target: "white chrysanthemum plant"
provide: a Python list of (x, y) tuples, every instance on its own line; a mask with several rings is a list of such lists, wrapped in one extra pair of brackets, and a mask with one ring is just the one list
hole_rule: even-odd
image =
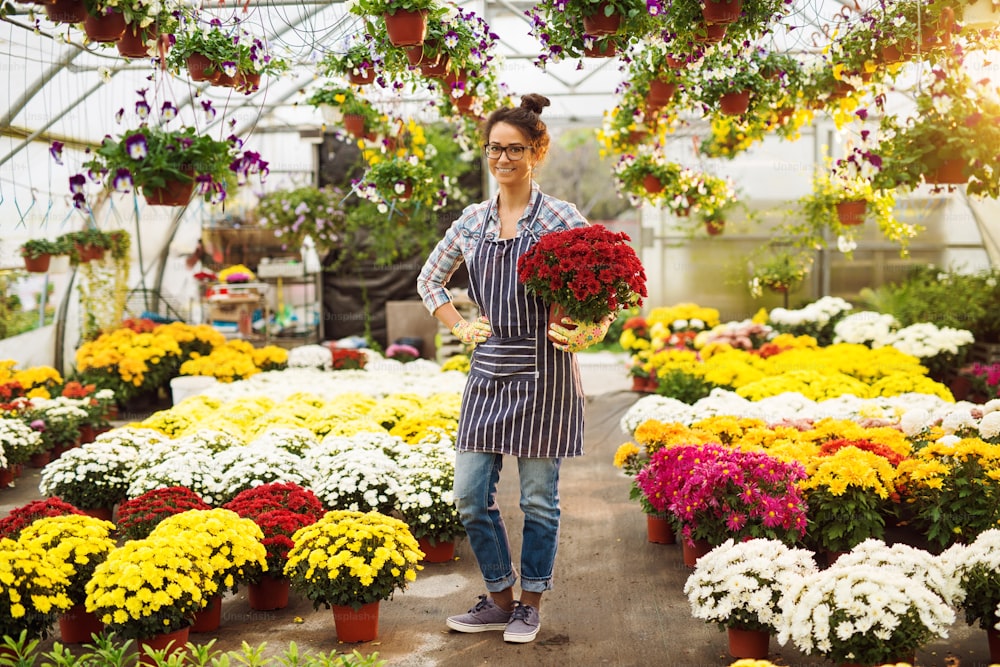
[(1000, 629), (1000, 610), (997, 605), (1000, 600), (1000, 529), (990, 529), (979, 534), (971, 544), (956, 543), (936, 557), (941, 561), (941, 568), (951, 572), (958, 582), (960, 594), (956, 604), (964, 613), (966, 623), (970, 625), (977, 623), (981, 629)]
[(148, 491), (164, 487), (184, 486), (190, 489), (210, 505), (219, 505), (225, 495), (219, 478), (220, 474), (218, 463), (210, 450), (204, 447), (194, 445), (163, 453), (157, 462), (148, 466), (137, 467), (128, 490), (128, 498), (134, 498)]
[(303, 461), (303, 467), (312, 471), (312, 481), (309, 487), (323, 503), (327, 507), (335, 509), (368, 512), (377, 511), (384, 514), (392, 512), (397, 505), (403, 480), (407, 473), (391, 458), (380, 449), (368, 448), (340, 451), (333, 454), (322, 453), (320, 448), (309, 453)]
[(127, 426), (113, 429), (100, 434), (96, 437), (95, 442), (107, 443), (128, 446), (140, 452), (158, 443), (168, 442), (170, 438), (162, 433), (153, 429), (131, 427)]
[(925, 585), (949, 605), (954, 606), (961, 600), (964, 595), (956, 569), (950, 566), (945, 560), (922, 549), (900, 543), (889, 545), (878, 539), (868, 539), (856, 545), (848, 552), (840, 556), (831, 567), (849, 567), (863, 565), (880, 568), (890, 567), (900, 571), (907, 577)]
[(869, 311), (860, 311), (846, 316), (835, 325), (834, 336), (834, 343), (848, 343), (864, 345), (874, 348), (889, 345), (893, 339), (893, 332), (898, 328), (899, 323), (892, 315)]
[(850, 565), (822, 570), (790, 582), (782, 598), (777, 639), (782, 646), (790, 640), (798, 650), (808, 655), (819, 655), (836, 663), (879, 664), (911, 661), (913, 653), (926, 644), (948, 636), (948, 629), (955, 619), (955, 612), (943, 598), (922, 582), (891, 566)]
[(423, 443), (413, 447), (411, 453), (399, 461), (400, 467), (406, 472), (400, 487), (397, 507), (415, 538), (427, 538), (432, 546), (440, 542), (449, 542), (466, 533), (458, 513), (454, 497), (454, 477), (455, 455), (454, 447), (449, 440), (441, 443)]
[(301, 457), (286, 450), (265, 444), (231, 448), (216, 455), (215, 460), (219, 470), (219, 481), (221, 498), (216, 500), (216, 504), (227, 502), (242, 491), (273, 482), (292, 483), (309, 488), (310, 479)]
[(126, 499), (138, 456), (136, 450), (131, 447), (108, 442), (93, 442), (67, 451), (58, 459), (42, 468), (39, 490), (43, 496), (57, 497), (81, 509), (109, 508)]
[(300, 427), (278, 427), (272, 426), (253, 439), (248, 445), (278, 448), (301, 457), (308, 451), (319, 444), (313, 432), (306, 428)]
[(853, 304), (839, 297), (825, 296), (799, 309), (789, 309), (778, 307), (771, 310), (768, 314), (768, 321), (778, 332), (786, 332), (798, 335), (812, 335), (821, 345), (828, 344), (832, 339), (832, 328), (845, 316), (853, 310)]
[(781, 614), (780, 600), (783, 592), (793, 580), (800, 579), (816, 571), (816, 565), (811, 551), (791, 548), (777, 540), (755, 539), (739, 542), (730, 539), (698, 559), (695, 569), (684, 584), (693, 617), (728, 628), (776, 633)]
[(321, 345), (303, 345), (290, 350), (287, 363), (288, 368), (310, 368), (318, 370), (332, 370), (332, 357), (330, 349)]
[(40, 433), (19, 419), (5, 418), (0, 418), (0, 456), (2, 467), (27, 462), (32, 454), (39, 452), (43, 449), (43, 440)]

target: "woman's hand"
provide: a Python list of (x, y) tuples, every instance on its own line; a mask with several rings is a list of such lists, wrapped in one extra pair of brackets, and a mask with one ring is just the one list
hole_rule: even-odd
[(483, 342), (492, 334), (491, 328), (488, 320), (485, 316), (481, 316), (474, 322), (470, 322), (464, 319), (460, 319), (450, 330), (462, 343), (473, 345)]
[(598, 343), (604, 339), (611, 324), (616, 318), (617, 313), (611, 313), (598, 322), (577, 322), (568, 317), (562, 318), (561, 324), (576, 325), (575, 329), (564, 327), (554, 323), (550, 325), (548, 334), (555, 348), (565, 352), (578, 352)]

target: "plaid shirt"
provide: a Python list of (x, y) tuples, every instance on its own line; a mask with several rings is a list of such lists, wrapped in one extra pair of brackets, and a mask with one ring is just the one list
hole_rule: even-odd
[[(495, 199), (468, 206), (451, 226), (445, 235), (428, 257), (417, 279), (418, 293), (431, 314), (453, 298), (444, 286), (463, 261), (469, 261), (482, 237), (495, 238), (499, 232), (500, 224)], [(585, 226), (589, 224), (573, 204), (543, 194), (536, 183), (532, 183), (531, 192), (524, 216), (518, 221), (518, 233), (526, 233), (536, 238), (549, 232)], [(543, 197), (542, 203), (530, 229), (523, 228), (528, 222), (524, 217), (532, 210), (536, 197)]]

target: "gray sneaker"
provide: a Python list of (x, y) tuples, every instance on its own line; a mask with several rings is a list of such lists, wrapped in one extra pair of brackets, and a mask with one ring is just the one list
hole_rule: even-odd
[(494, 603), (487, 595), (480, 595), (478, 603), (465, 614), (448, 617), (446, 623), (450, 629), (466, 633), (475, 633), (489, 631), (505, 630), (513, 613), (505, 611)]
[(521, 643), (527, 643), (534, 640), (540, 628), (540, 616), (538, 610), (532, 606), (523, 604), (515, 601), (515, 606), (510, 616), (510, 620), (506, 627), (503, 636), (504, 642)]

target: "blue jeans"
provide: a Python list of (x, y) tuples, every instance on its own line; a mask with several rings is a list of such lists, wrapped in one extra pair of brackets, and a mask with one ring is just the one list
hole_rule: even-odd
[[(457, 452), (454, 489), (456, 503), (472, 549), (489, 592), (500, 592), (512, 586), (518, 580), (512, 563), (507, 532), (496, 498), (498, 482), (504, 455), (479, 452)], [(560, 515), (558, 484), (561, 458), (517, 458), (520, 484), (520, 507), (524, 515), (521, 555), (521, 589), (530, 592), (543, 592), (552, 588), (552, 577), (558, 542)]]

